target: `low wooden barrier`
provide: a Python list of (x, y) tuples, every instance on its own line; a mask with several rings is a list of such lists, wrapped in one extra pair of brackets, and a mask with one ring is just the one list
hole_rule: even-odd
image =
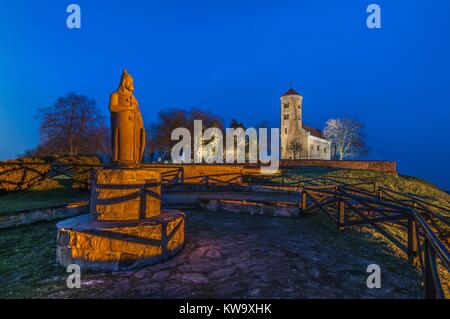
[(233, 164), (143, 164), (141, 168), (154, 170), (161, 173), (162, 182), (168, 184), (217, 184), (222, 185), (235, 184), (239, 185), (243, 183), (242, 176), (247, 174), (258, 175), (260, 174), (260, 167), (250, 167), (245, 165)]
[[(449, 236), (450, 224), (448, 218), (432, 211), (428, 207), (425, 211), (423, 204), (418, 210), (415, 204), (408, 205), (400, 200), (381, 195), (392, 191), (381, 188), (379, 192), (372, 192), (351, 186), (341, 186), (333, 185), (321, 187), (303, 187), (301, 194), (301, 212), (306, 214), (319, 209), (329, 215), (336, 223), (339, 230), (343, 230), (347, 227), (358, 226), (370, 226), (386, 238), (407, 255), (412, 265), (420, 267), (423, 277), (426, 298), (439, 299), (446, 297), (442, 284), (449, 285), (442, 281), (437, 265), (442, 265), (441, 269), (450, 272), (450, 251)], [(385, 225), (390, 225), (405, 228), (406, 242), (391, 232)], [(444, 207), (438, 208), (450, 213), (448, 209)]]

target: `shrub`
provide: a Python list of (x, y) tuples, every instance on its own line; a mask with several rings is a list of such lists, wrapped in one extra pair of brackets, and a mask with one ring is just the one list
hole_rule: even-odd
[(0, 191), (20, 191), (42, 187), (53, 187), (56, 185), (50, 182), (46, 175), (50, 172), (51, 165), (49, 161), (36, 157), (26, 157), (0, 163)]
[(98, 156), (72, 156), (58, 159), (58, 164), (63, 164), (63, 168), (59, 170), (62, 171), (71, 177), (72, 181), (71, 185), (73, 189), (82, 190), (88, 190), (90, 186), (90, 181), (91, 171), (101, 166), (101, 162)]

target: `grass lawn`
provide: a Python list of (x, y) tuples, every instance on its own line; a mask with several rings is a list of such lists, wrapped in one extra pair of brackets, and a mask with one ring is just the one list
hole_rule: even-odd
[[(300, 181), (312, 177), (330, 177), (336, 180), (341, 180), (344, 182), (350, 182), (345, 180), (346, 178), (357, 179), (362, 181), (371, 180), (376, 180), (377, 185), (389, 189), (399, 192), (403, 194), (416, 196), (428, 202), (446, 207), (450, 210), (450, 196), (448, 193), (429, 182), (416, 177), (402, 175), (394, 176), (376, 171), (364, 170), (334, 169), (335, 168), (297, 168), (282, 170), (282, 176), (276, 180), (287, 182)], [(369, 185), (367, 190), (372, 190)], [(359, 186), (364, 188), (366, 186)]]
[(38, 191), (26, 191), (3, 195), (0, 196), (0, 214), (2, 213), (13, 212), (23, 210), (42, 208), (60, 205), (83, 200), (88, 200), (89, 196), (88, 192), (83, 192), (75, 190), (70, 187), (63, 186), (61, 187)]
[[(0, 230), (0, 298), (32, 298), (42, 295), (46, 296), (45, 289), (49, 286), (46, 281), (57, 276), (64, 276), (66, 270), (57, 264), (55, 252), (56, 248), (56, 222), (45, 222), (27, 226), (4, 230)], [(64, 284), (64, 280), (60, 280), (60, 286)]]

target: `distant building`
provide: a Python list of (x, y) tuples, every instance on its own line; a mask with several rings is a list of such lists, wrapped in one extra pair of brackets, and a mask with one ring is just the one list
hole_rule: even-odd
[(325, 138), (320, 130), (312, 128), (303, 124), (302, 111), (302, 103), (303, 97), (291, 87), (281, 98), (281, 159), (316, 159), (331, 160), (331, 142)]

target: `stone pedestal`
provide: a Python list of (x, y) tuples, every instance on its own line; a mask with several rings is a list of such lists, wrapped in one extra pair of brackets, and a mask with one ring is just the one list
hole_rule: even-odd
[(103, 221), (135, 220), (148, 218), (160, 215), (160, 201), (161, 197), (160, 174), (152, 171), (140, 169), (102, 169), (93, 173), (91, 183), (91, 212), (94, 220)]
[(163, 211), (159, 216), (148, 219), (131, 221), (111, 221), (107, 222), (93, 221), (89, 214), (80, 216), (63, 221), (57, 224), (58, 235), (57, 240), (57, 259), (62, 265), (77, 264), (83, 269), (102, 271), (120, 271), (134, 269), (163, 261), (174, 255), (182, 248), (184, 241), (184, 213), (177, 211)]
[(160, 207), (160, 177), (159, 173), (141, 169), (118, 169), (101, 169), (92, 174), (91, 185), (90, 214), (68, 219), (57, 224), (58, 235), (57, 242), (57, 259), (64, 266), (75, 263), (84, 269), (106, 271), (120, 271), (160, 262), (174, 255), (182, 248), (184, 241), (184, 222), (185, 216), (181, 211), (167, 210), (161, 212)]

